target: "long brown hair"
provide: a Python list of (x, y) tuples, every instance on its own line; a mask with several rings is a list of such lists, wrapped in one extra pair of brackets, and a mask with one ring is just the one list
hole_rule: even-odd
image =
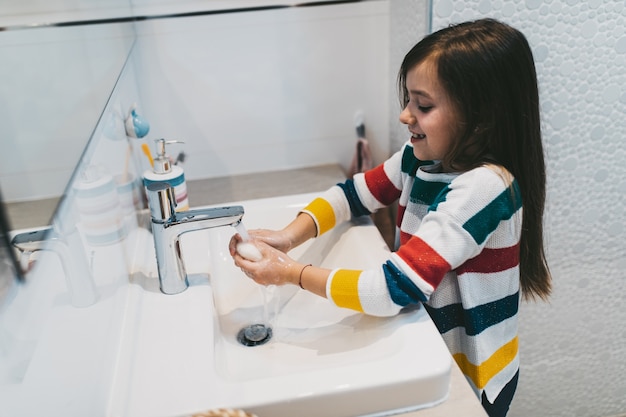
[(448, 27), (427, 36), (411, 49), (404, 59), (398, 75), (398, 86), (402, 105), (406, 106), (409, 100), (406, 84), (407, 73), (417, 65), (428, 60), (435, 65), (439, 81), (451, 99), (460, 117), (459, 126), (460, 135), (449, 154), (441, 163), (457, 171), (464, 171), (487, 164), (495, 164), (504, 168), (514, 176), (520, 187), (523, 204), (522, 233), (520, 243), (520, 283), (525, 300), (538, 297), (546, 300), (551, 291), (551, 277), (544, 252), (543, 231), (546, 174), (541, 134), (537, 77), (531, 50), (525, 37), (521, 32), (501, 22), (491, 19), (482, 19)]

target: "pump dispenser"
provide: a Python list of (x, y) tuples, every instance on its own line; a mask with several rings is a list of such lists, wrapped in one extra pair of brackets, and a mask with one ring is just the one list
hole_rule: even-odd
[(189, 209), (188, 193), (183, 170), (180, 166), (172, 164), (170, 158), (166, 153), (166, 145), (176, 143), (185, 143), (180, 141), (166, 141), (164, 138), (155, 140), (157, 148), (157, 156), (154, 160), (153, 169), (144, 171), (144, 186), (146, 187), (153, 183), (161, 182), (168, 183), (174, 190), (174, 194), (177, 202), (176, 211), (184, 211)]

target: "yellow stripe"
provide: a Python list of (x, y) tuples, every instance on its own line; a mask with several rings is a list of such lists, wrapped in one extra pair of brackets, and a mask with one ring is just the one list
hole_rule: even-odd
[(517, 336), (499, 349), (488, 359), (478, 366), (471, 363), (464, 354), (460, 353), (454, 354), (453, 356), (463, 374), (470, 378), (478, 389), (483, 389), (490, 380), (510, 363), (516, 357), (518, 350), (518, 338)]
[(325, 200), (321, 198), (316, 198), (303, 209), (313, 214), (317, 221), (319, 229), (318, 232), (318, 236), (333, 228), (336, 222), (335, 217), (334, 211), (331, 205)]
[(332, 279), (330, 289), (332, 300), (339, 306), (363, 312), (358, 293), (358, 283), (361, 271), (357, 270), (342, 270), (337, 270)]

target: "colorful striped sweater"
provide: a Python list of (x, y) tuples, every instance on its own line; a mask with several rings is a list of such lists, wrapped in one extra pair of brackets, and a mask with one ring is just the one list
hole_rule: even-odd
[(319, 235), (353, 216), (367, 215), (397, 200), (399, 205), (396, 229), (398, 250), (391, 254), (388, 261), (377, 269), (359, 271), (340, 269), (332, 271), (327, 283), (326, 296), (336, 305), (379, 316), (394, 315), (409, 304), (423, 303), (457, 363), (479, 397), (484, 393), (493, 402), (504, 386), (513, 378), (519, 367), (517, 328), (517, 316), (520, 297), (519, 274), (519, 243), (521, 232), (521, 198), (517, 182), (494, 167), (481, 167), (462, 173), (437, 173), (432, 162), (424, 162), (414, 158), (412, 146), (408, 142), (402, 149), (381, 165), (328, 190), (302, 210), (314, 217)]

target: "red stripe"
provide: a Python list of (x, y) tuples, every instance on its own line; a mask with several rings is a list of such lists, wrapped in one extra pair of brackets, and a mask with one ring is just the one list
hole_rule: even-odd
[(503, 271), (519, 265), (519, 253), (520, 249), (519, 244), (510, 247), (494, 249), (486, 248), (477, 256), (467, 261), (458, 268), (457, 269), (457, 274), (470, 273), (468, 272), (483, 273), (490, 273)]
[(175, 193), (176, 197), (177, 204), (183, 201), (187, 198), (188, 198), (188, 193), (186, 192), (182, 193)]
[(401, 190), (397, 189), (393, 183), (390, 180), (384, 170), (384, 164), (381, 164), (371, 170), (370, 170), (365, 173), (365, 179), (367, 187), (375, 198), (384, 205), (389, 205), (399, 198)]
[(400, 245), (403, 245), (407, 243), (413, 236), (413, 235), (404, 231), (400, 230)]
[(418, 275), (436, 289), (444, 276), (451, 268), (448, 262), (423, 240), (418, 237), (414, 237), (405, 244), (401, 246), (397, 253)]

